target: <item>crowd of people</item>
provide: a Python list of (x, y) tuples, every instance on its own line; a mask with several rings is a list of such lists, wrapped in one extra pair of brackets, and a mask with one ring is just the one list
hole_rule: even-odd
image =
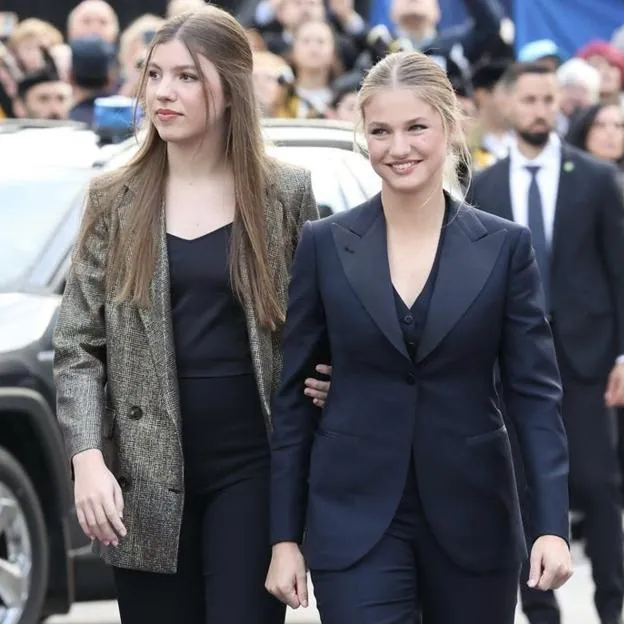
[[(437, 1), (391, 0), (389, 11), (394, 28), (370, 24), (357, 12), (354, 0), (262, 0), (242, 18), (254, 53), (254, 77), (257, 100), (264, 116), (296, 118), (318, 117), (357, 122), (356, 93), (368, 68), (390, 51), (418, 49), (430, 55), (446, 70), (464, 109), (475, 169), (482, 169), (508, 153), (509, 122), (503, 77), (514, 61), (544, 61), (557, 70), (562, 98), (557, 130), (575, 145), (616, 163), (623, 159), (622, 103), (624, 84), (624, 38), (621, 28), (614, 30), (612, 41), (590, 41), (572, 58), (565, 58), (554, 41), (538, 39), (514, 53), (514, 29), (498, 0), (469, 0), (465, 4), (472, 17), (466, 24), (438, 32), (441, 15)], [(83, 0), (68, 16), (66, 37), (53, 25), (26, 15), (0, 45), (0, 117), (70, 119), (92, 124), (95, 99), (112, 94), (135, 96), (150, 43), (165, 18), (205, 4), (204, 0), (170, 0), (166, 16), (143, 14), (122, 31), (113, 7), (103, 0)]]

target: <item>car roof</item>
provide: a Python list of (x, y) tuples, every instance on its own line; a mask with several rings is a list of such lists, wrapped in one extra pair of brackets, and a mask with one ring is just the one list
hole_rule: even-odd
[[(96, 167), (104, 167), (109, 163), (121, 161), (136, 149), (137, 139), (132, 137), (118, 144), (101, 146), (97, 134), (81, 123), (61, 121), (11, 119), (0, 121), (0, 166), (17, 167), (26, 163), (31, 167), (44, 166), (89, 169)], [(263, 119), (263, 134), (268, 145), (299, 147), (335, 148), (350, 152), (358, 148), (365, 154), (365, 146), (361, 136), (356, 134), (354, 126), (345, 122), (325, 120), (271, 119)]]
[(0, 165), (9, 167), (27, 164), (34, 167), (46, 166), (90, 169), (100, 156), (102, 148), (98, 144), (98, 136), (83, 124), (68, 122), (55, 122), (39, 120), (2, 120), (0, 124)]

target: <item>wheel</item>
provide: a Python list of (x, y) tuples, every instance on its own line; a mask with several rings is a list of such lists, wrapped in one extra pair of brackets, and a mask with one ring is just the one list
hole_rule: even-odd
[(39, 621), (47, 586), (49, 559), (49, 547), (45, 522), (39, 499), (28, 475), (12, 455), (0, 447), (0, 624), (29, 624)]

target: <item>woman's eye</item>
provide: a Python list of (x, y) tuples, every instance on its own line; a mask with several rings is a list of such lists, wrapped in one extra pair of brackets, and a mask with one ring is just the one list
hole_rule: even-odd
[(427, 127), (421, 124), (415, 124), (410, 127), (410, 130), (419, 131), (426, 130)]
[(185, 81), (192, 81), (197, 80), (197, 77), (195, 75), (187, 73), (182, 73), (181, 76), (182, 80)]
[(157, 78), (158, 74), (155, 70), (149, 70), (148, 73), (148, 77), (153, 79), (156, 78)]

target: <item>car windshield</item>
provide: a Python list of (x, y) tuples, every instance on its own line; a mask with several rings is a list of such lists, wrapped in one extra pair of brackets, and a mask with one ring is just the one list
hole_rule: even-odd
[(46, 249), (47, 244), (75, 202), (79, 198), (90, 175), (90, 170), (70, 170), (47, 168), (38, 171), (25, 167), (18, 170), (0, 170), (0, 254), (0, 291), (7, 291), (19, 286), (28, 276), (40, 256)]

